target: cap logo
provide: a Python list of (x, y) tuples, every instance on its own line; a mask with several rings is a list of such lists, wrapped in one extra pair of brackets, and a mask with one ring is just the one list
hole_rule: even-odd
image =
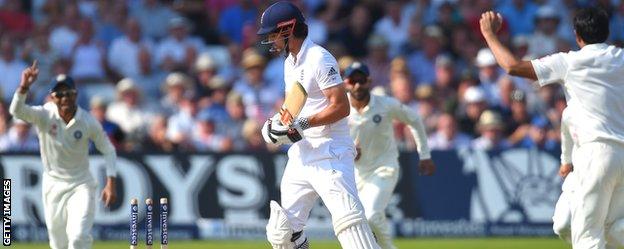
[(68, 78), (67, 77), (65, 74), (61, 74), (57, 76), (56, 81), (59, 82), (64, 81)]

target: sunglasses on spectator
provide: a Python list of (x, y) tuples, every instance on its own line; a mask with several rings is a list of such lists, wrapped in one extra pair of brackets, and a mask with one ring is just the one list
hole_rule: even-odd
[(76, 94), (76, 90), (66, 90), (64, 91), (57, 91), (52, 93), (52, 96), (56, 98), (70, 97), (75, 95)]
[(369, 82), (368, 79), (360, 79), (356, 80), (352, 79), (349, 79), (349, 80), (345, 82), (350, 85), (354, 85), (358, 84), (363, 85), (367, 84)]

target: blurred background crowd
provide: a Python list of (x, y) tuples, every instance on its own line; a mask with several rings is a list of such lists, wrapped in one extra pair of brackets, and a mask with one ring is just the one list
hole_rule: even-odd
[[(267, 46), (258, 45), (260, 38), (255, 35), (260, 14), (273, 1), (259, 0), (0, 0), (0, 152), (38, 151), (38, 143), (33, 126), (10, 117), (8, 106), (20, 80), (21, 71), (35, 59), (39, 60), (40, 74), (29, 95), (29, 104), (45, 104), (54, 75), (68, 74), (77, 81), (79, 105), (93, 114), (100, 121), (119, 152), (152, 151), (212, 151), (216, 152), (280, 150), (285, 148), (267, 148), (258, 130), (281, 104), (283, 97), (283, 55), (269, 55)], [(370, 67), (374, 93), (392, 95), (421, 114), (428, 132), (430, 148), (439, 150), (474, 148), (478, 149), (535, 148), (557, 152), (560, 146), (559, 123), (566, 102), (561, 87), (556, 84), (536, 90), (530, 81), (509, 76), (499, 67), (480, 34), (478, 20), (482, 12), (493, 9), (502, 13), (505, 20), (500, 35), (517, 57), (531, 59), (557, 52), (576, 49), (572, 20), (575, 9), (589, 5), (602, 6), (611, 15), (611, 33), (609, 42), (618, 45), (624, 43), (624, 1), (606, 0), (299, 0), (294, 2), (305, 12), (310, 39), (330, 50), (337, 59), (342, 70), (354, 60), (363, 61)], [(403, 150), (416, 150), (408, 128), (398, 122), (395, 126), (396, 138)]]

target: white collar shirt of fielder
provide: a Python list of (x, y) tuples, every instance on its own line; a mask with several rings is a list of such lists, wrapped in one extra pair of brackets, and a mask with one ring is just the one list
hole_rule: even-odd
[(74, 117), (68, 124), (59, 115), (57, 107), (54, 103), (50, 102), (42, 106), (29, 106), (25, 104), (26, 94), (15, 93), (10, 108), (13, 114), (17, 117), (36, 126), (40, 144), (41, 155), (45, 174), (57, 180), (72, 182), (89, 182), (94, 180), (89, 170), (89, 141), (93, 141), (97, 149), (104, 155), (106, 163), (106, 175), (110, 177), (116, 176), (116, 169), (115, 165), (116, 155), (115, 149), (104, 132), (100, 123), (92, 116), (82, 108), (78, 108)]
[(622, 77), (624, 73), (624, 51), (620, 48), (602, 43), (587, 45), (577, 51), (555, 54), (531, 61), (533, 67), (537, 76), (539, 85), (542, 86), (553, 83), (562, 83), (572, 100), (568, 106), (570, 114), (568, 125), (571, 132), (580, 145), (588, 142), (600, 140), (609, 140), (624, 144), (624, 83)]
[(427, 143), (427, 136), (424, 126), (420, 117), (415, 111), (404, 105), (394, 98), (371, 94), (369, 104), (364, 107), (360, 114), (352, 105), (349, 118), (350, 134), (360, 148), (361, 152), (361, 157), (356, 162), (356, 169), (363, 172), (373, 170), (381, 166), (399, 167), (398, 158), (399, 154), (394, 135), (393, 120), (398, 120), (407, 124), (415, 139), (420, 159), (431, 159), (430, 150)]
[[(292, 87), (295, 82), (300, 82), (306, 91), (308, 95), (306, 102), (298, 117), (308, 117), (316, 114), (320, 112), (329, 105), (329, 101), (322, 91), (323, 90), (343, 83), (339, 74), (337, 62), (333, 56), (324, 48), (314, 43), (307, 37), (303, 43), (299, 52), (295, 58), (291, 53), (286, 59), (284, 66), (284, 76), (286, 92)], [(332, 158), (332, 153), (329, 146), (336, 145), (348, 146), (353, 147), (353, 142), (349, 134), (348, 119), (344, 118), (331, 124), (313, 127), (305, 130), (303, 135), (303, 139), (293, 144), (288, 151), (289, 159), (300, 160), (304, 165), (314, 161)]]

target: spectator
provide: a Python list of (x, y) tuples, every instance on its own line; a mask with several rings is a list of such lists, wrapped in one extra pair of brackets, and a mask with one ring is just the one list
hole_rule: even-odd
[(247, 146), (245, 147), (244, 151), (267, 151), (267, 143), (265, 143), (260, 132), (258, 132), (261, 128), (260, 124), (256, 120), (248, 119), (244, 124), (242, 130), (242, 135), (245, 140)]
[(226, 100), (229, 89), (229, 85), (224, 79), (219, 76), (215, 76), (207, 86), (210, 90), (210, 93), (206, 95), (205, 100), (200, 101), (199, 103), (206, 102), (203, 106), (200, 103), (200, 108), (210, 116), (212, 120), (218, 122), (223, 122), (230, 118), (226, 109)]
[(129, 18), (125, 24), (125, 35), (124, 35), (113, 40), (108, 52), (108, 64), (112, 71), (122, 77), (129, 77), (131, 78), (136, 77), (142, 74), (140, 59), (140, 54), (142, 50), (149, 54), (152, 54), (153, 48), (153, 44), (149, 39), (143, 38), (140, 24), (135, 18)]
[(0, 137), (2, 137), (8, 132), (9, 126), (9, 121), (11, 117), (9, 111), (8, 112), (8, 107), (6, 103), (2, 101), (0, 101)]
[(7, 34), (17, 38), (21, 40), (25, 40), (30, 34), (33, 28), (33, 21), (30, 15), (24, 11), (22, 1), (18, 0), (5, 0), (3, 5), (0, 8), (0, 25)]
[(114, 40), (124, 35), (124, 28), (126, 25), (128, 19), (128, 9), (126, 1), (115, 1), (109, 4), (99, 4), (98, 8), (99, 18), (94, 19), (96, 30), (95, 36), (97, 40), (101, 42), (105, 48), (108, 48)]
[(528, 134), (518, 143), (518, 146), (522, 148), (535, 148), (551, 152), (560, 152), (560, 144), (555, 140), (548, 138), (547, 133), (551, 126), (547, 118), (542, 116), (538, 116), (533, 118), (531, 122)]
[(365, 62), (370, 68), (370, 75), (372, 82), (372, 86), (388, 86), (390, 81), (389, 73), (391, 65), (391, 59), (388, 54), (388, 43), (383, 36), (376, 35), (371, 35), (367, 42), (368, 52), (368, 56)]
[(150, 122), (149, 130), (145, 140), (141, 143), (142, 147), (140, 148), (144, 151), (157, 152), (172, 152), (177, 148), (167, 137), (167, 118), (163, 115), (156, 115)]
[(273, 89), (264, 79), (262, 73), (265, 67), (265, 59), (253, 49), (248, 49), (243, 54), (241, 65), (245, 71), (243, 77), (234, 84), (233, 90), (241, 95), (245, 106), (245, 112), (248, 118), (256, 119), (259, 122), (263, 122), (268, 118), (273, 115), (275, 109), (274, 106), (276, 101), (283, 98), (283, 91)]
[(176, 72), (174, 73), (170, 73), (165, 79), (163, 88), (164, 90), (164, 95), (161, 99), (160, 104), (162, 110), (168, 115), (180, 112), (179, 108), (180, 104), (185, 97), (192, 95), (192, 79), (182, 73)]
[(499, 11), (507, 21), (509, 25), (511, 35), (515, 37), (515, 36), (520, 35), (527, 35), (531, 34), (534, 29), (534, 19), (538, 8), (535, 4), (530, 1), (520, 0), (511, 0), (503, 4), (499, 9)]
[(519, 35), (512, 38), (512, 51), (514, 55), (518, 58), (525, 58), (525, 56), (531, 56), (528, 54), (529, 44), (529, 37), (524, 35)]
[(216, 133), (215, 124), (213, 119), (206, 113), (202, 113), (204, 114), (199, 115), (196, 121), (195, 127), (196, 125), (195, 131), (190, 139), (192, 140), (192, 144), (196, 151), (203, 151), (224, 152), (232, 150), (232, 140), (227, 137), (221, 135)]
[(435, 60), (441, 52), (444, 45), (444, 39), (443, 34), (440, 28), (436, 26), (430, 26), (425, 28), (425, 34), (422, 43), (422, 50), (410, 54), (408, 58), (408, 65), (414, 77), (417, 82), (431, 84), (435, 81)]
[(389, 49), (389, 54), (393, 57), (399, 55), (400, 50), (407, 41), (409, 25), (410, 25), (410, 20), (402, 17), (401, 12), (403, 5), (401, 1), (395, 0), (388, 1), (385, 1), (384, 6), (385, 13), (383, 17), (376, 22), (374, 26), (374, 32), (375, 34), (388, 39)]
[(482, 48), (477, 55), (475, 64), (479, 69), (479, 74), (480, 86), (484, 91), (486, 98), (491, 106), (496, 106), (500, 105), (501, 98), (498, 86), (498, 83), (501, 78), (504, 77), (502, 70), (498, 66), (497, 62), (489, 48)]
[(105, 68), (106, 62), (106, 55), (105, 48), (93, 38), (94, 34), (93, 24), (91, 20), (87, 19), (83, 19), (79, 21), (79, 37), (71, 52), (72, 66), (70, 73), (74, 79), (79, 82), (86, 82), (93, 83), (100, 82), (106, 78)]
[(356, 4), (353, 8), (346, 27), (341, 31), (336, 34), (336, 39), (340, 40), (343, 45), (347, 50), (348, 54), (356, 58), (363, 58), (366, 54), (367, 49), (366, 45), (363, 41), (368, 41), (369, 39), (371, 29), (371, 19), (369, 11), (363, 4)]
[(153, 53), (146, 47), (142, 47), (138, 53), (138, 64), (139, 74), (131, 78), (136, 82), (140, 83), (139, 87), (141, 87), (147, 97), (146, 99), (152, 102), (158, 102), (161, 96), (161, 82), (163, 82), (167, 75), (167, 73), (159, 70), (153, 66)]
[(147, 126), (151, 116), (151, 110), (142, 103), (141, 96), (138, 88), (133, 80), (128, 78), (123, 78), (117, 85), (117, 99), (115, 102), (111, 103), (106, 113), (106, 118), (112, 122), (116, 123), (120, 126), (124, 133), (128, 135), (127, 140), (128, 142), (135, 143), (143, 140), (146, 133)]
[(210, 54), (206, 53), (202, 53), (196, 60), (194, 66), (195, 77), (197, 78), (197, 87), (199, 96), (208, 96), (211, 92), (210, 84), (213, 78), (217, 76), (218, 72), (218, 68), (216, 63)]
[(480, 136), (472, 141), (472, 147), (476, 149), (483, 150), (500, 150), (510, 148), (510, 144), (504, 137), (503, 133), (504, 125), (501, 116), (496, 112), (488, 110), (481, 114), (477, 126)]
[(171, 34), (159, 43), (156, 49), (156, 62), (164, 71), (177, 71), (175, 70), (185, 71), (194, 65), (197, 55), (198, 54), (203, 52), (205, 45), (201, 39), (188, 35), (191, 29), (191, 25), (185, 18), (177, 17), (170, 20), (168, 26)]
[(198, 115), (199, 111), (197, 106), (196, 99), (186, 95), (179, 103), (178, 111), (169, 117), (167, 127), (167, 138), (181, 148), (187, 150), (192, 149), (194, 133), (197, 127)]
[(558, 44), (560, 40), (557, 33), (560, 18), (553, 7), (546, 5), (539, 8), (537, 11), (535, 19), (535, 24), (536, 28), (529, 40), (529, 54), (538, 58), (557, 52)]
[(0, 152), (36, 152), (39, 148), (39, 144), (37, 136), (31, 131), (31, 125), (24, 121), (19, 119), (14, 118), (11, 127), (6, 135), (0, 137)]
[(21, 76), (21, 71), (28, 66), (25, 62), (20, 59), (16, 57), (15, 52), (16, 45), (13, 40), (9, 36), (0, 37), (0, 93), (4, 94), (1, 95), (4, 101), (9, 101), (13, 96), (20, 82)]
[(159, 0), (143, 0), (142, 5), (138, 7), (133, 9), (132, 16), (136, 18), (140, 24), (142, 30), (146, 36), (152, 39), (159, 40), (163, 38), (167, 35), (167, 30), (163, 28), (168, 26), (169, 21), (178, 15), (174, 12), (167, 6), (162, 5)]
[(463, 110), (460, 110), (459, 119), (459, 126), (461, 131), (474, 137), (476, 136), (477, 129), (477, 121), (478, 123), (482, 114), (488, 107), (486, 100), (486, 96), (484, 92), (481, 88), (475, 86), (471, 86), (466, 90), (463, 96)]
[(74, 3), (69, 2), (64, 8), (62, 16), (59, 16), (61, 23), (55, 25), (51, 32), (49, 39), (49, 42), (53, 49), (58, 52), (62, 57), (66, 58), (70, 57), (73, 48), (79, 38), (78, 27), (80, 22), (76, 21), (81, 19), (81, 17), (78, 10), (78, 6)]
[(249, 24), (255, 24), (257, 16), (257, 9), (251, 1), (247, 0), (239, 0), (238, 3), (227, 8), (220, 14), (218, 27), (221, 33), (223, 42), (227, 44), (231, 42), (234, 43), (241, 44), (243, 40), (243, 29), (244, 25)]
[(228, 119), (220, 121), (216, 123), (218, 133), (223, 134), (232, 139), (233, 143), (233, 148), (240, 151), (244, 150), (247, 146), (244, 139), (242, 135), (242, 130), (243, 126), (247, 119), (245, 115), (245, 107), (243, 103), (242, 97), (238, 94), (234, 92), (230, 92), (227, 96), (226, 101), (226, 110), (228, 114)]
[(529, 112), (527, 107), (526, 94), (519, 90), (514, 90), (510, 96), (511, 101), (510, 110), (511, 113), (506, 121), (507, 127), (505, 133), (508, 137), (510, 143), (514, 144), (518, 142), (525, 137), (528, 131), (529, 125), (531, 120), (531, 116)]
[(408, 106), (416, 111), (418, 108), (418, 102), (415, 100), (413, 87), (411, 83), (408, 78), (404, 77), (396, 77), (390, 84), (391, 91), (393, 96), (403, 104)]
[(432, 150), (451, 150), (453, 149), (460, 150), (469, 148), (471, 144), (471, 137), (457, 130), (457, 123), (454, 116), (446, 113), (441, 115), (438, 119), (436, 132), (429, 137), (428, 142), (429, 145)]
[(437, 97), (435, 98), (433, 86), (429, 85), (422, 85), (418, 86), (415, 92), (418, 103), (418, 112), (425, 126), (427, 133), (433, 132), (436, 128), (437, 120), (440, 114), (439, 106), (440, 107)]
[(457, 83), (455, 77), (455, 70), (454, 65), (452, 60), (449, 56), (441, 55), (436, 58), (435, 65), (435, 81), (433, 87), (433, 94), (442, 107), (445, 108), (456, 105), (457, 100), (456, 91), (457, 87)]
[(39, 74), (37, 78), (37, 82), (32, 86), (33, 90), (31, 90), (37, 103), (41, 103), (41, 102), (49, 92), (49, 87), (47, 83), (52, 82), (54, 75), (52, 71), (53, 64), (60, 58), (60, 54), (56, 51), (52, 49), (49, 43), (49, 32), (50, 27), (46, 25), (38, 26), (32, 38), (26, 42), (22, 53), (25, 55), (28, 61), (32, 61), (36, 59), (38, 62)]
[[(125, 135), (118, 124), (112, 122), (106, 118), (106, 114), (108, 105), (103, 98), (98, 96), (94, 96), (90, 101), (90, 112), (97, 121), (101, 124), (104, 131), (107, 135), (109, 139), (117, 151), (125, 151)], [(96, 149), (92, 146), (91, 150)]]

